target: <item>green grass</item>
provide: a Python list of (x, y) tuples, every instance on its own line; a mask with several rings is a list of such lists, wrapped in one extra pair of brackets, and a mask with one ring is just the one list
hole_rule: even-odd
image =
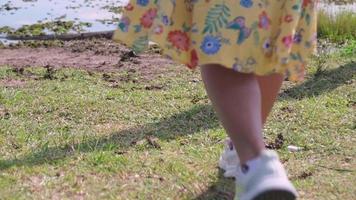
[(331, 14), (321, 10), (318, 14), (318, 34), (319, 38), (327, 38), (337, 42), (343, 41), (348, 39), (355, 40), (356, 38), (356, 16), (355, 12), (349, 11), (344, 11), (337, 14), (335, 15), (337, 16), (332, 16)]
[[(62, 69), (55, 71), (32, 67), (20, 72), (4, 66), (0, 68), (0, 172), (0, 199), (212, 199), (230, 199), (234, 192), (233, 180), (223, 178), (217, 167), (218, 158), (222, 148), (225, 135), (209, 103), (198, 72), (182, 71), (182, 66), (171, 66), (173, 76), (147, 80), (142, 79), (139, 72), (128, 77), (128, 72), (113, 73), (108, 75), (117, 83), (107, 82), (102, 73), (93, 73), (72, 69)], [(279, 133), (285, 137), (284, 145), (278, 151), (303, 199), (353, 199), (356, 192), (355, 187), (355, 128), (356, 70), (355, 61), (344, 54), (338, 54), (326, 57), (327, 62), (323, 62), (322, 70), (317, 70), (320, 63), (314, 60), (312, 65), (309, 69), (307, 79), (303, 84), (297, 85), (286, 82), (265, 130), (265, 135), (268, 142), (273, 141)], [(289, 144), (304, 147), (304, 151), (290, 154), (286, 148)], [(20, 86), (8, 86), (9, 80), (23, 80)]]
[(349, 57), (355, 57), (356, 55), (356, 40), (351, 40), (342, 50), (341, 48), (341, 52), (342, 56)]

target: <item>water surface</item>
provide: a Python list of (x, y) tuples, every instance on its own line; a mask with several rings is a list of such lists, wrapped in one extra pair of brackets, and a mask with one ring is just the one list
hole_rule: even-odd
[(335, 15), (341, 12), (346, 11), (350, 11), (356, 13), (356, 2), (354, 2), (350, 1), (350, 2), (345, 4), (335, 3), (319, 3), (319, 7), (318, 5), (319, 10), (323, 10), (332, 15)]
[(34, 24), (40, 22), (44, 22), (58, 20), (64, 20), (62, 21), (72, 20), (80, 22), (89, 22), (93, 25), (86, 31), (96, 31), (111, 30), (115, 28), (115, 24), (111, 22), (118, 18), (119, 14), (115, 13), (112, 8), (121, 6), (128, 0), (0, 0), (0, 27), (5, 26), (9, 26), (15, 28), (21, 27), (23, 25)]

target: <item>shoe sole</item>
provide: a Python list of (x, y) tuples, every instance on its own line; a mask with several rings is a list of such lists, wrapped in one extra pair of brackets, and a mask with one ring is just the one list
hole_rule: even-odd
[(271, 191), (266, 191), (258, 195), (257, 197), (253, 198), (253, 200), (295, 200), (296, 198), (296, 196), (292, 193), (288, 191), (282, 190), (269, 190)]

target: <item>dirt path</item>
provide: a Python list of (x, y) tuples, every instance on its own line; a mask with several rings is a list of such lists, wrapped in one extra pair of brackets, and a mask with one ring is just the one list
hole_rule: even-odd
[[(144, 76), (151, 76), (160, 74), (169, 71), (174, 63), (157, 53), (144, 53), (136, 56), (128, 49), (122, 45), (116, 43), (109, 40), (101, 39), (97, 40), (69, 41), (60, 45), (56, 45), (51, 47), (44, 47), (44, 45), (36, 48), (32, 48), (27, 45), (20, 45), (22, 46), (4, 48), (0, 49), (0, 66), (9, 66), (19, 68), (31, 66), (32, 67), (41, 67), (50, 66), (56, 68), (70, 67), (96, 71), (109, 72), (114, 72), (124, 70), (133, 69)], [(174, 68), (179, 68), (176, 64)]]

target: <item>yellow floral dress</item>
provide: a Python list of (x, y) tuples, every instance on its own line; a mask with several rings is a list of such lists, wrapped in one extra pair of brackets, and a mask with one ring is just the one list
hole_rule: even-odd
[(131, 0), (126, 6), (114, 36), (114, 40), (122, 42), (130, 46), (137, 52), (143, 51), (148, 45), (148, 41), (154, 42), (161, 46), (165, 55), (172, 59), (184, 64), (193, 69), (200, 65), (211, 63), (215, 63), (242, 73), (254, 73), (258, 75), (266, 75), (276, 73), (285, 74), (290, 80), (297, 81), (303, 80), (308, 56), (315, 52), (316, 46), (316, 36), (317, 0)]

